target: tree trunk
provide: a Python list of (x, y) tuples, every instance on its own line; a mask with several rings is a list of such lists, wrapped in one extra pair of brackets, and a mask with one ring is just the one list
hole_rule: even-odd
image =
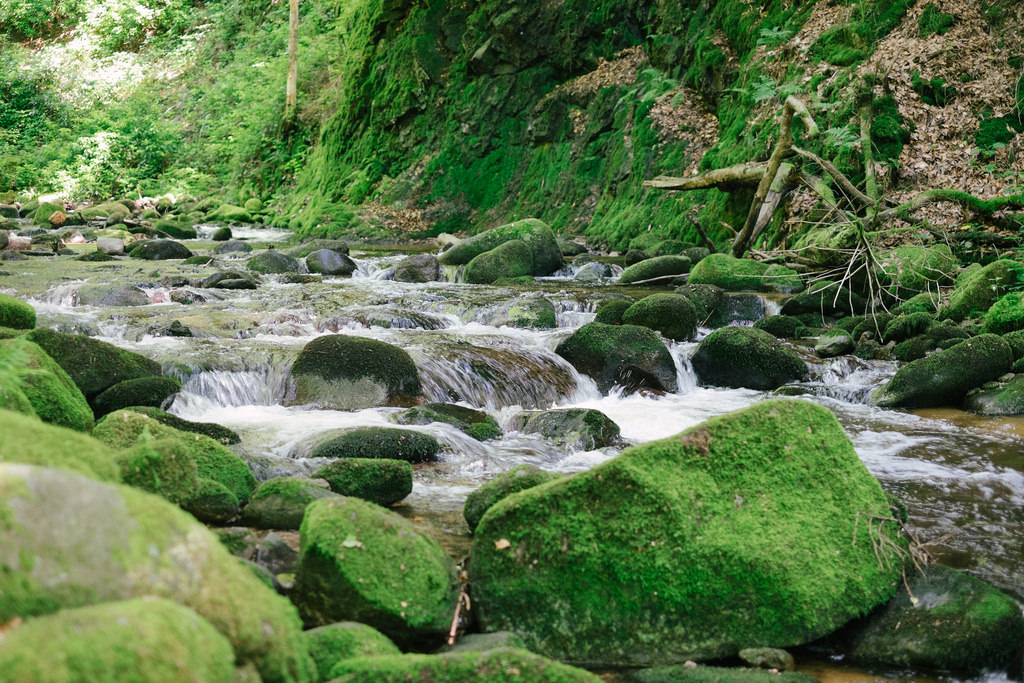
[(298, 44), (299, 0), (289, 0), (289, 26), (288, 45), (289, 65), (286, 84), (286, 104), (285, 115), (286, 119), (294, 115), (297, 98)]

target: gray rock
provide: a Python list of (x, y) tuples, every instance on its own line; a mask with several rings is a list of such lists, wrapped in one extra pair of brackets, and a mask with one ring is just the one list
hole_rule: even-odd
[(595, 261), (583, 265), (576, 273), (573, 277), (574, 280), (586, 282), (591, 282), (605, 278), (610, 278), (614, 276), (612, 268), (607, 264)]
[(97, 250), (103, 253), (114, 255), (124, 255), (125, 251), (125, 245), (123, 240), (118, 238), (104, 237), (97, 238)]
[(538, 434), (559, 444), (585, 450), (590, 450), (611, 445), (618, 439), (620, 432), (619, 426), (602, 412), (594, 409), (571, 408), (542, 411), (527, 411), (517, 415), (514, 423), (517, 430), (527, 434)]
[(266, 568), (274, 575), (293, 572), (298, 559), (298, 553), (289, 546), (280, 535), (272, 531), (266, 535), (257, 547), (255, 561)]
[(146, 260), (168, 260), (185, 259), (192, 256), (192, 252), (181, 243), (171, 240), (155, 240), (144, 240), (133, 244), (129, 252), (131, 257)]
[(856, 345), (851, 335), (844, 331), (838, 330), (822, 335), (815, 344), (815, 351), (818, 356), (822, 358), (828, 358), (851, 353), (854, 349)]
[(236, 240), (229, 240), (217, 246), (214, 251), (216, 254), (237, 253), (246, 253), (254, 251), (252, 245), (248, 243)]
[(283, 253), (275, 249), (268, 249), (257, 254), (251, 257), (248, 262), (248, 269), (255, 272), (262, 273), (276, 274), (285, 273), (297, 273), (300, 269), (298, 260)]
[(322, 249), (311, 253), (304, 260), (310, 273), (318, 273), (327, 275), (348, 276), (356, 270), (356, 264), (346, 254), (326, 249)]
[(402, 282), (431, 282), (439, 280), (440, 267), (437, 257), (432, 254), (423, 253), (407, 257), (395, 267), (394, 280)]
[(85, 288), (79, 294), (78, 303), (82, 305), (97, 306), (143, 306), (151, 303), (149, 298), (139, 287), (119, 285), (109, 285)]

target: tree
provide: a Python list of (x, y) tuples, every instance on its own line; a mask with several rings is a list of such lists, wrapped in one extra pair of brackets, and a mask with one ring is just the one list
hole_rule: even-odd
[(294, 114), (297, 98), (298, 44), (299, 0), (289, 0), (289, 26), (288, 45), (289, 65), (286, 84), (285, 118), (290, 119)]

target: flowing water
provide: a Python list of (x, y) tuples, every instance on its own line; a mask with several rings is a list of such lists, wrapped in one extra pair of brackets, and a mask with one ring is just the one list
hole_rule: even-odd
[[(628, 444), (667, 437), (711, 417), (764, 400), (764, 392), (700, 387), (688, 362), (696, 343), (669, 344), (676, 361), (679, 389), (675, 394), (600, 392), (593, 381), (580, 374), (553, 352), (556, 344), (591, 319), (602, 298), (619, 289), (606, 282), (582, 286), (571, 279), (571, 268), (536, 285), (557, 309), (558, 328), (542, 331), (495, 326), (502, 303), (533, 294), (521, 288), (484, 287), (454, 283), (407, 284), (388, 279), (398, 256), (353, 254), (360, 267), (352, 278), (291, 285), (274, 276), (256, 291), (201, 290), (169, 285), (168, 274), (195, 278), (212, 271), (173, 262), (82, 263), (50, 258), (0, 264), (0, 291), (28, 296), (39, 313), (40, 325), (87, 333), (154, 358), (185, 385), (169, 410), (186, 419), (219, 423), (238, 431), (243, 441), (236, 448), (261, 479), (292, 473), (310, 473), (322, 463), (306, 457), (319, 438), (344, 427), (387, 425), (399, 409), (381, 408), (344, 412), (283, 404), (290, 391), (288, 370), (302, 346), (321, 334), (339, 333), (369, 337), (402, 346), (416, 361), (428, 400), (452, 402), (488, 411), (507, 430), (502, 438), (481, 443), (446, 425), (407, 427), (434, 435), (444, 446), (441, 463), (416, 466), (413, 494), (396, 509), (423, 526), (457, 556), (467, 553), (471, 541), (460, 513), (467, 493), (496, 474), (525, 462), (558, 472), (582, 471), (619, 453), (619, 447), (583, 451), (510, 430), (518, 410), (557, 407), (596, 408), (615, 420)], [(895, 364), (843, 358), (821, 362), (803, 350), (814, 371), (802, 386), (805, 399), (827, 406), (838, 416), (866, 467), (910, 508), (910, 530), (941, 562), (963, 568), (1024, 600), (1024, 419), (983, 419), (953, 410), (912, 413), (869, 407), (866, 397), (895, 372)], [(77, 305), (77, 293), (83, 286), (114, 281), (138, 284), (154, 303), (145, 307), (99, 309)], [(194, 331), (191, 338), (154, 336), (154, 330), (176, 319)], [(257, 241), (285, 242), (286, 233), (262, 228), (240, 236)], [(171, 289), (188, 290), (197, 303), (186, 305), (170, 302)]]

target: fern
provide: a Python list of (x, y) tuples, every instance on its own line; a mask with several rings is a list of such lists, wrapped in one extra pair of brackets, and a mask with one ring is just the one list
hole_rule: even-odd
[(778, 93), (777, 84), (772, 79), (762, 75), (757, 82), (752, 85), (750, 93), (754, 103), (758, 103), (775, 97)]
[(846, 151), (852, 149), (859, 141), (859, 135), (847, 127), (834, 127), (825, 131), (825, 142), (827, 146), (833, 147), (840, 151)]

